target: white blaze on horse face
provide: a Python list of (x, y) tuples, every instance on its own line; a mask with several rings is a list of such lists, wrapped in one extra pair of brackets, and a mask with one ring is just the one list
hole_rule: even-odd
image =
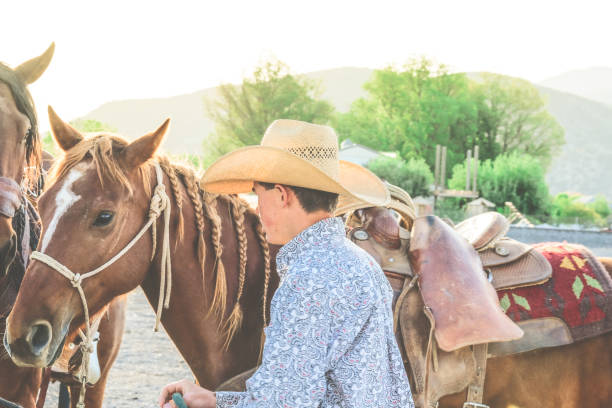
[(81, 197), (80, 195), (76, 195), (72, 190), (72, 186), (76, 180), (83, 176), (84, 172), (84, 166), (79, 164), (69, 172), (60, 190), (55, 197), (56, 206), (54, 215), (48, 227), (45, 231), (40, 252), (44, 253), (48, 244), (52, 237), (59, 221), (72, 205), (78, 201)]

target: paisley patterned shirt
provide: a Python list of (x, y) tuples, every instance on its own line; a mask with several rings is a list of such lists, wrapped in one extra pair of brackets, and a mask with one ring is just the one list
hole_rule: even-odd
[(394, 335), (391, 306), (392, 294), (390, 285), (376, 262), (369, 255), (346, 238), (343, 222), (338, 218), (327, 218), (309, 227), (280, 249), (277, 259), (277, 267), (281, 282), (272, 300), (270, 325), (265, 329), (266, 335), (262, 364), (247, 382), (247, 392), (216, 392), (217, 407), (320, 407), (325, 408), (414, 407), (404, 367)]

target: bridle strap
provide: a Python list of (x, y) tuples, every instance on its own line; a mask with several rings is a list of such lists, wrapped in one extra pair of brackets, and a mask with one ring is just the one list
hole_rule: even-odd
[(89, 359), (93, 349), (89, 311), (82, 285), (83, 280), (96, 275), (113, 264), (133, 247), (151, 226), (153, 243), (151, 260), (153, 260), (156, 250), (156, 221), (163, 213), (164, 219), (164, 230), (162, 248), (160, 290), (154, 330), (158, 331), (163, 309), (169, 307), (171, 288), (171, 261), (169, 239), (169, 227), (171, 211), (171, 204), (163, 183), (163, 174), (159, 163), (155, 163), (157, 182), (150, 204), (148, 221), (133, 239), (118, 253), (102, 265), (91, 271), (81, 274), (72, 272), (69, 268), (47, 255), (37, 251), (32, 252), (30, 259), (40, 261), (56, 271), (69, 280), (72, 285), (78, 291), (83, 307), (85, 319), (85, 332), (80, 345), (83, 353), (83, 360), (78, 377), (81, 382), (81, 394), (79, 398), (78, 408), (84, 407), (84, 396)]

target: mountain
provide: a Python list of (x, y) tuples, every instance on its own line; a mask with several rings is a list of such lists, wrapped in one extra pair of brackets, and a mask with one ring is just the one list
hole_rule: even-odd
[(347, 112), (350, 108), (351, 103), (357, 99), (365, 97), (367, 93), (363, 88), (363, 84), (371, 78), (373, 70), (365, 68), (346, 67), (316, 72), (305, 74), (306, 77), (317, 82), (321, 85), (322, 90), (321, 98), (325, 99), (332, 103), (338, 112)]
[(165, 98), (147, 99), (137, 99), (108, 102), (83, 117), (83, 119), (94, 119), (110, 125), (117, 129), (117, 133), (131, 139), (141, 136), (157, 128), (166, 118), (171, 117), (170, 128), (162, 146), (164, 150), (177, 154), (189, 152), (198, 154), (202, 152), (202, 141), (213, 129), (213, 122), (206, 117), (204, 101), (207, 98), (214, 98), (216, 94), (215, 87), (188, 94)]
[[(548, 102), (548, 109), (565, 129), (566, 142), (560, 155), (553, 162), (547, 176), (551, 192), (575, 191), (590, 195), (603, 192), (612, 201), (612, 183), (607, 182), (612, 174), (612, 107), (583, 97), (542, 86), (537, 86)], [(172, 124), (164, 145), (165, 150), (174, 153), (201, 153), (203, 139), (213, 131), (213, 123), (205, 117), (204, 98), (215, 98), (216, 92), (214, 87), (189, 94), (166, 98), (109, 102), (88, 114), (84, 118), (96, 119), (116, 127), (119, 133), (128, 137), (136, 137), (157, 128), (167, 116), (172, 118)], [(352, 101), (366, 94), (362, 87), (374, 71), (363, 68), (339, 68), (311, 73), (304, 75), (318, 82), (322, 91), (321, 96), (331, 102), (340, 111), (347, 111)]]
[(612, 106), (612, 68), (606, 67), (588, 68), (587, 69), (570, 71), (545, 80), (539, 83), (539, 85), (580, 96)]
[(590, 195), (602, 193), (612, 201), (612, 183), (608, 182), (612, 174), (612, 107), (574, 95), (543, 87), (537, 87), (548, 100), (548, 110), (565, 129), (566, 143), (560, 155), (555, 158), (547, 174), (547, 179), (552, 194), (567, 191), (574, 191)]

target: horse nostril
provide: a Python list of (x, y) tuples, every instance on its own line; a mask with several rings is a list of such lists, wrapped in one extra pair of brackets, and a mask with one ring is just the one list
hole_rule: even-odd
[(51, 340), (51, 327), (49, 323), (45, 322), (40, 323), (32, 326), (31, 330), (27, 337), (27, 342), (33, 354), (38, 356), (46, 349), (49, 344)]

